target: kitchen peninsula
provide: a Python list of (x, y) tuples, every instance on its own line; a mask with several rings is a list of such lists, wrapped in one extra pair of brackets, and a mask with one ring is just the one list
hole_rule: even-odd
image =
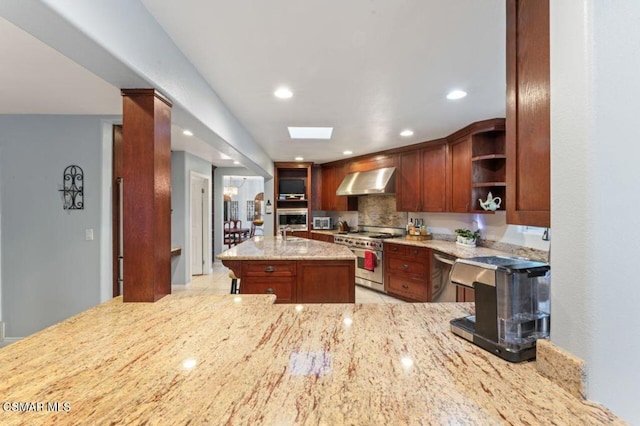
[[(470, 314), (473, 304), (351, 304), (273, 305), (274, 295), (214, 295), (201, 290), (175, 291), (155, 303), (123, 303), (121, 296), (66, 320), (0, 350), (0, 394), (4, 400), (0, 420), (3, 425), (33, 424), (48, 425), (73, 424), (338, 424), (367, 425), (416, 424), (625, 424), (604, 407), (575, 397), (538, 373), (534, 363), (511, 364), (451, 334), (448, 320)], [(31, 410), (20, 412), (14, 403), (33, 403)]]
[(240, 293), (245, 294), (263, 293), (277, 295), (276, 303), (355, 303), (355, 255), (346, 247), (298, 237), (289, 237), (257, 236), (216, 256), (241, 280)]

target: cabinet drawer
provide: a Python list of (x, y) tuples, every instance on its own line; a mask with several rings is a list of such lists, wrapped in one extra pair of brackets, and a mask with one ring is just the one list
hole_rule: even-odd
[(392, 256), (396, 255), (399, 256), (405, 256), (427, 260), (430, 255), (430, 248), (412, 246), (399, 244), (385, 244), (385, 254)]
[(240, 294), (275, 294), (277, 298), (275, 303), (291, 303), (295, 302), (295, 287), (294, 278), (285, 278), (287, 277), (269, 279), (253, 277), (248, 277), (240, 281)]
[(407, 252), (408, 246), (397, 244), (384, 244), (384, 250), (385, 254), (403, 256), (407, 254)]
[(296, 271), (296, 265), (295, 261), (257, 261), (253, 262), (243, 262), (243, 276), (269, 276), (273, 277), (282, 276), (294, 276)]
[(426, 262), (429, 258), (430, 254), (430, 250), (429, 248), (425, 248), (412, 246), (407, 246), (406, 255), (409, 257), (419, 259)]
[(399, 257), (391, 256), (388, 260), (388, 265), (389, 269), (393, 271), (406, 272), (406, 273), (423, 275), (424, 276), (427, 272), (427, 263), (422, 261), (418, 261), (407, 257)]
[(399, 295), (414, 300), (422, 302), (428, 301), (428, 288), (426, 280), (410, 276), (404, 276), (404, 274), (387, 274), (387, 280), (385, 281), (385, 285), (387, 292)]

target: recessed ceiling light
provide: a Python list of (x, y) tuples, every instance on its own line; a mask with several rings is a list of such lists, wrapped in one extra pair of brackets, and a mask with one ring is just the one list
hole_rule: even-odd
[(239, 165), (240, 163), (240, 162), (236, 160), (232, 163), (235, 165)]
[(193, 132), (189, 130), (185, 129), (184, 131), (183, 129), (183, 134), (187, 136), (193, 136)]
[(232, 158), (227, 155), (223, 153), (221, 153), (220, 156), (221, 159), (225, 160), (229, 160)]
[(400, 133), (401, 136), (406, 137), (413, 136), (414, 134), (414, 132), (412, 130), (408, 129), (404, 130)]
[(288, 127), (289, 134), (291, 139), (331, 139), (333, 128), (331, 127)]
[(450, 100), (455, 100), (463, 98), (468, 95), (467, 94), (465, 91), (459, 90), (454, 90), (450, 92), (449, 92), (446, 97)]
[(279, 87), (274, 93), (275, 96), (281, 99), (288, 99), (292, 97), (293, 96), (293, 92), (289, 89), (285, 87)]
[(353, 154), (353, 152), (349, 150), (347, 150), (342, 153), (345, 155), (349, 155)]
[(295, 157), (295, 160), (298, 161), (302, 161), (305, 159), (303, 158), (304, 157), (299, 156)]

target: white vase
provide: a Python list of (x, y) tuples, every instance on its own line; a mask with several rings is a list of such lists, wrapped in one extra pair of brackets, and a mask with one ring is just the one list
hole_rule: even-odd
[(456, 243), (462, 246), (467, 247), (476, 247), (476, 240), (472, 238), (466, 238), (461, 236), (457, 236)]

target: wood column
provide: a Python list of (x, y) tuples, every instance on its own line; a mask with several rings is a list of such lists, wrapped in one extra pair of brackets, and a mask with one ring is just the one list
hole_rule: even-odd
[(171, 102), (162, 95), (153, 89), (123, 89), (122, 93), (123, 97), (123, 213), (124, 277), (123, 302), (154, 302), (171, 292)]

